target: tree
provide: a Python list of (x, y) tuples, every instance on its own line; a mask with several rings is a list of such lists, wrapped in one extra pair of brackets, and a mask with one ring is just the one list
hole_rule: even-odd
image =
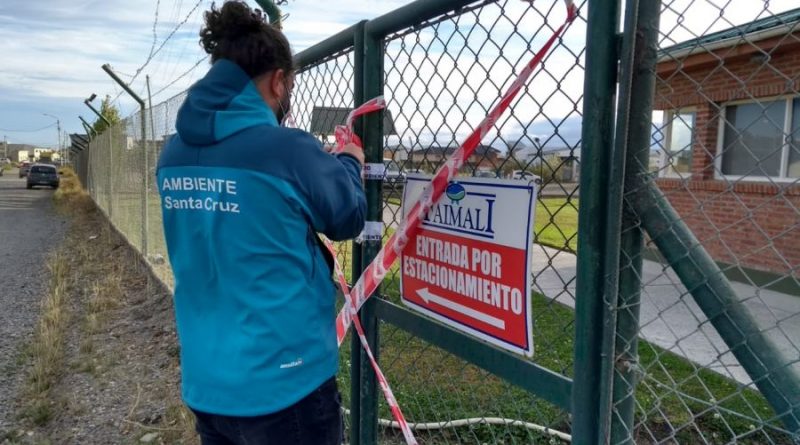
[[(107, 95), (102, 101), (100, 109), (100, 113), (110, 122), (112, 126), (118, 124), (121, 120), (119, 110), (112, 104), (111, 97)], [(99, 134), (106, 130), (108, 126), (103, 120), (98, 117), (93, 124), (94, 130)]]

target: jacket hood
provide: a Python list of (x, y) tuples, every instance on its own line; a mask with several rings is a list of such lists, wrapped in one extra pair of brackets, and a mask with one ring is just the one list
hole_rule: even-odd
[(204, 146), (214, 144), (237, 132), (259, 125), (278, 126), (277, 120), (273, 112), (265, 102), (249, 77), (239, 66), (229, 60), (221, 59), (214, 63), (206, 75), (189, 89), (187, 96), (177, 115), (176, 130), (182, 140), (187, 144)]

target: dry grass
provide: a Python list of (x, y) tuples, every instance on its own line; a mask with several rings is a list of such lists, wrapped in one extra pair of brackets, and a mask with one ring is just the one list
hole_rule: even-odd
[(48, 291), (42, 302), (41, 316), (28, 352), (31, 359), (31, 365), (28, 372), (27, 384), (24, 390), (25, 400), (22, 412), (23, 416), (38, 426), (46, 423), (52, 416), (56, 402), (50, 396), (50, 390), (56, 383), (64, 367), (64, 341), (70, 315), (67, 303), (68, 270), (67, 257), (60, 249), (48, 259), (47, 266), (51, 275)]
[(53, 198), (59, 207), (75, 214), (84, 213), (92, 209), (94, 205), (90, 197), (81, 184), (79, 179), (75, 172), (71, 167), (66, 166), (59, 169), (61, 176), (59, 187), (54, 193)]
[[(72, 314), (69, 299), (78, 276), (75, 272), (75, 264), (85, 263), (89, 254), (86, 248), (69, 239), (49, 257), (46, 265), (49, 272), (48, 288), (42, 300), (40, 318), (34, 332), (34, 337), (27, 349), (26, 354), (30, 363), (20, 411), (23, 418), (38, 426), (46, 424), (54, 415), (56, 410), (60, 404), (51, 393), (65, 369), (65, 342)], [(60, 187), (53, 196), (59, 209), (77, 215), (92, 207), (91, 199), (83, 190), (77, 177), (72, 169), (64, 168)]]
[[(61, 177), (61, 183), (53, 198), (57, 209), (70, 217), (72, 221), (65, 240), (47, 264), (52, 276), (34, 339), (26, 353), (30, 371), (19, 407), (21, 419), (45, 438), (61, 437), (70, 424), (63, 419), (75, 416), (87, 418), (85, 410), (65, 382), (75, 380), (75, 375), (86, 375), (82, 380), (100, 388), (113, 379), (117, 390), (128, 393), (130, 407), (125, 408), (126, 414), (117, 419), (122, 436), (135, 441), (147, 432), (158, 432), (158, 443), (197, 443), (193, 414), (184, 406), (174, 383), (147, 380), (130, 372), (137, 368), (110, 349), (107, 343), (109, 330), (129, 325), (135, 307), (151, 294), (144, 268), (137, 267), (134, 253), (103, 217), (71, 169), (65, 168)], [(159, 405), (159, 399), (164, 409), (158, 422), (142, 421), (142, 414)], [(139, 353), (137, 359), (146, 361), (158, 354), (158, 349), (142, 345), (150, 352)], [(177, 369), (177, 354), (173, 355), (167, 351), (171, 368)], [(134, 344), (142, 338), (132, 337), (122, 340)], [(160, 339), (163, 323), (158, 325), (156, 336)], [(148, 336), (139, 329), (135, 335)], [(126, 380), (136, 386), (122, 385)]]

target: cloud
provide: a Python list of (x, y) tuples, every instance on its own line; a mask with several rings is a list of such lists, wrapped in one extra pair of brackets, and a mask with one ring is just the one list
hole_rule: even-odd
[[(133, 2), (126, 0), (1, 0), (0, 5), (0, 52), (5, 60), (0, 75), (0, 129), (27, 129), (41, 127), (51, 122), (42, 113), (58, 114), (68, 132), (82, 131), (77, 115), (92, 116), (81, 101), (92, 93), (116, 96), (121, 91), (99, 67), (109, 62), (124, 80), (130, 80), (153, 48), (153, 26), (157, 0)], [(404, 38), (407, 50), (416, 44), (416, 49), (395, 60), (400, 71), (389, 75), (390, 106), (409, 136), (463, 138), (482, 117), (529, 53), (540, 47), (552, 27), (564, 18), (561, 2), (534, 2), (535, 11), (525, 2), (506, 0), (463, 15), (456, 23), (447, 21)], [(568, 144), (578, 140), (583, 76), (583, 42), (586, 27), (582, 18), (567, 31), (562, 44), (545, 62), (545, 70), (537, 74), (523, 96), (514, 104), (514, 113), (503, 118), (493, 138), (556, 134)], [(150, 75), (155, 104), (184, 90), (208, 70), (208, 63), (196, 64), (204, 55), (197, 42), (203, 11), (209, 8), (210, 0), (159, 1), (156, 49), (170, 33), (175, 33), (132, 84), (135, 92), (146, 94), (145, 74)], [(796, 7), (796, 0), (772, 0), (768, 3), (749, 0), (665, 0), (661, 26), (661, 46), (665, 46)], [(409, 0), (293, 0), (284, 7), (286, 33), (295, 51), (300, 51), (363, 19), (370, 19), (408, 4)], [(15, 143), (28, 136), (31, 141), (56, 143), (54, 133), (33, 134), (17, 133)], [(137, 105), (123, 93), (118, 103), (124, 116), (135, 111)], [(444, 104), (444, 113), (434, 113), (433, 101)], [(399, 40), (389, 46), (388, 52), (399, 51)], [(422, 48), (427, 48), (430, 60), (423, 63)], [(508, 61), (493, 62), (501, 53)], [(347, 93), (337, 92), (340, 103)], [(549, 16), (545, 27), (541, 12)], [(556, 127), (550, 121), (563, 123)]]
[[(399, 134), (389, 139), (388, 144), (395, 144), (401, 139), (406, 144), (430, 144), (453, 145), (465, 140), (511, 84), (522, 67), (552, 34), (551, 25), (563, 21), (563, 10), (555, 9), (547, 18), (537, 14), (524, 14), (525, 4), (521, 2), (504, 11), (497, 5), (488, 5), (478, 14), (468, 13), (455, 21), (446, 21), (392, 40), (386, 47), (386, 97)], [(483, 142), (500, 148), (521, 138), (530, 141), (532, 135), (527, 128), (532, 122), (570, 118), (558, 131), (537, 128), (538, 133), (568, 137), (571, 144), (578, 140), (580, 132), (580, 118), (575, 116), (580, 108), (584, 63), (580, 36), (585, 35), (585, 23), (578, 21), (545, 60), (513, 105), (511, 111), (504, 114)], [(313, 106), (352, 106), (352, 92), (343, 87), (349, 80), (349, 63), (342, 57), (302, 74), (294, 112), (302, 125), (307, 123)], [(500, 17), (502, 11), (514, 20)], [(578, 129), (576, 138), (572, 128)], [(568, 144), (561, 139), (560, 146)]]
[[(123, 80), (128, 80), (145, 61), (153, 46), (153, 26), (157, 0), (132, 2), (120, 0), (3, 0), (0, 4), (0, 51), (4, 58), (4, 66), (0, 73), (0, 89), (3, 95), (0, 104), (0, 128), (25, 129), (40, 127), (50, 123), (42, 112), (50, 112), (60, 117), (65, 128), (71, 132), (83, 131), (77, 116), (81, 114), (88, 118), (92, 113), (81, 102), (91, 94), (116, 96), (122, 91), (99, 67), (109, 62)], [(205, 55), (198, 44), (198, 34), (202, 21), (202, 14), (211, 4), (210, 0), (187, 0), (179, 2), (161, 1), (158, 13), (156, 48), (173, 32), (172, 37), (131, 85), (140, 96), (146, 94), (145, 73), (150, 75), (152, 92), (162, 91), (154, 99), (156, 104), (186, 89), (209, 68), (207, 63), (196, 64)], [(286, 30), (295, 51), (299, 51), (363, 18), (371, 18), (401, 6), (405, 2), (396, 0), (319, 2), (315, 0), (296, 0), (283, 8), (290, 16), (286, 23)], [(55, 132), (38, 134), (17, 133), (16, 140), (28, 138), (37, 143), (56, 143)], [(137, 104), (123, 93), (117, 102), (124, 116), (136, 112)]]
[[(41, 115), (45, 112), (59, 116), (65, 129), (71, 132), (83, 131), (77, 116), (81, 114), (88, 118), (92, 114), (81, 101), (92, 93), (116, 95), (120, 90), (99, 67), (110, 62), (125, 80), (144, 62), (153, 44), (153, 26), (156, 1), (140, 2), (134, 6), (130, 2), (121, 0), (31, 1), (6, 0), (0, 3), (0, 52), (4, 57), (4, 65), (0, 73), (0, 89), (3, 99), (0, 105), (0, 127), (11, 129), (33, 128), (48, 123), (50, 119)], [(191, 65), (190, 57), (197, 53), (196, 38), (202, 7), (189, 14), (195, 2), (191, 1), (180, 7), (175, 3), (162, 2), (157, 29), (159, 43), (182, 22), (186, 20), (147, 70), (152, 74), (154, 84), (167, 84), (167, 77)], [(15, 138), (27, 138), (38, 143), (51, 139), (50, 145), (57, 143), (54, 131), (52, 135), (19, 133)], [(124, 115), (135, 110), (135, 103), (123, 94), (118, 103)], [(144, 92), (144, 74), (132, 85), (136, 91)], [(181, 54), (177, 52), (178, 48), (191, 48)], [(195, 42), (192, 49), (188, 42)]]

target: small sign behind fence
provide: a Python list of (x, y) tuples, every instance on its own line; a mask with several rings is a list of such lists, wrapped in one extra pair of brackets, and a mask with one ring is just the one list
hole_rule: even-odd
[[(530, 356), (533, 352), (530, 298), (531, 279), (530, 268), (530, 249), (534, 218), (535, 184), (511, 180), (467, 178), (449, 184), (445, 194), (422, 221), (422, 230), (409, 240), (401, 258), (401, 293), (403, 302), (411, 308), (503, 348)], [(409, 211), (421, 195), (430, 177), (410, 176), (404, 190), (403, 213)]]

